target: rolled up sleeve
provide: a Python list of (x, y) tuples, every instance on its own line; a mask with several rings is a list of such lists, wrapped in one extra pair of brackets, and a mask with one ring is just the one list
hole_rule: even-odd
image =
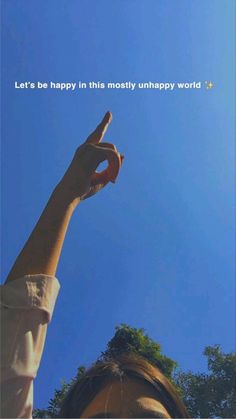
[(36, 376), (39, 366), (44, 346), (48, 324), (51, 320), (55, 304), (60, 286), (58, 281), (54, 276), (41, 275), (29, 275), (8, 282), (1, 287), (1, 398), (1, 418), (30, 418), (32, 414), (33, 398), (33, 380)]

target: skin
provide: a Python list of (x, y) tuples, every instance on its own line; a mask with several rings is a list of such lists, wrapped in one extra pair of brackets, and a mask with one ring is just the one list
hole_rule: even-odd
[[(114, 144), (101, 142), (112, 119), (111, 113), (107, 112), (102, 121), (82, 145), (76, 151), (73, 159), (66, 172), (54, 190), (45, 208), (36, 225), (11, 269), (6, 282), (12, 281), (25, 275), (42, 274), (55, 276), (67, 229), (72, 216), (77, 206), (86, 199), (97, 193), (110, 182), (114, 183), (119, 173), (124, 157), (117, 150)], [(99, 413), (110, 412), (113, 417), (138, 417), (138, 415), (152, 417), (159, 412), (159, 417), (170, 417), (156, 397), (155, 391), (150, 385), (138, 380), (132, 380), (126, 379), (121, 389), (121, 383), (113, 383), (102, 390), (83, 413), (86, 418)], [(95, 171), (102, 161), (107, 161), (108, 165), (106, 169), (99, 173)]]
[[(110, 182), (114, 183), (119, 173), (123, 158), (124, 158), (117, 150), (114, 144), (106, 143), (101, 143), (107, 129), (112, 119), (111, 113), (107, 112), (102, 121), (82, 145), (76, 151), (72, 161), (63, 177), (53, 192), (46, 206), (35, 227), (25, 245), (16, 260), (5, 282), (14, 280), (28, 274), (36, 274), (55, 275), (67, 229), (72, 216), (76, 208), (82, 201), (98, 192)], [(95, 172), (97, 168), (102, 161), (108, 161), (108, 167), (100, 173)]]
[(170, 418), (170, 416), (165, 408), (157, 398), (155, 389), (148, 383), (142, 380), (126, 378), (123, 383), (116, 381), (108, 385), (98, 393), (91, 403), (85, 409), (81, 416), (83, 418), (107, 417), (118, 418), (127, 418), (131, 417), (140, 418)]

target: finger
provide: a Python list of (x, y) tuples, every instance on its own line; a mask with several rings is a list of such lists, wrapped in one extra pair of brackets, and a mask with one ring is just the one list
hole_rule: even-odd
[(97, 127), (89, 136), (86, 141), (86, 143), (89, 143), (96, 144), (102, 141), (102, 137), (103, 138), (108, 127), (112, 119), (112, 115), (111, 112), (108, 111), (105, 115), (101, 122)]
[(99, 147), (110, 148), (117, 152), (117, 149), (115, 145), (110, 143), (104, 142), (103, 143), (99, 143)]
[(101, 179), (107, 179), (113, 182), (114, 182), (116, 178), (118, 175), (121, 164), (121, 159), (119, 153), (109, 148), (105, 148), (98, 146), (94, 146), (92, 154), (91, 164), (90, 167), (93, 173), (96, 170), (100, 163), (101, 163), (106, 160), (108, 161), (108, 166), (105, 170), (100, 173)]
[(112, 149), (118, 153), (120, 158), (120, 162), (122, 166), (122, 164), (124, 159), (124, 155), (119, 152), (118, 151), (115, 145), (114, 144), (103, 142), (105, 143), (99, 143), (99, 147), (111, 148)]
[(84, 200), (92, 196), (102, 189), (108, 182), (107, 182), (103, 184), (100, 183), (96, 184), (97, 183), (91, 184), (91, 186), (90, 191), (80, 199)]
[(108, 182), (109, 184), (109, 179), (107, 177), (104, 173), (104, 171), (100, 173), (98, 173), (96, 172), (91, 175), (91, 186), (96, 186), (100, 185), (100, 189), (106, 185)]

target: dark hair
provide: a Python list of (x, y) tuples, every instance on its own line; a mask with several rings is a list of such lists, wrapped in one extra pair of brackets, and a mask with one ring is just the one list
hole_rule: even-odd
[(59, 418), (71, 418), (80, 417), (85, 409), (100, 391), (108, 384), (116, 380), (123, 381), (126, 377), (142, 379), (149, 383), (155, 388), (158, 399), (163, 405), (172, 418), (189, 418), (188, 413), (175, 388), (159, 369), (155, 367), (145, 359), (135, 355), (130, 354), (128, 355), (122, 355), (116, 358), (105, 361), (99, 361), (86, 372), (82, 378), (72, 386), (64, 400), (61, 409)]

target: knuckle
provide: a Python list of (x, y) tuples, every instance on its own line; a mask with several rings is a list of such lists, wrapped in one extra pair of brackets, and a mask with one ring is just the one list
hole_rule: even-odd
[(114, 144), (106, 143), (105, 144), (106, 146), (115, 151), (117, 151), (117, 149), (115, 145)]
[(94, 153), (94, 147), (93, 145), (88, 143), (88, 144), (85, 143), (80, 146), (77, 149), (74, 156), (74, 159), (73, 159), (76, 164), (79, 164), (80, 168), (82, 168), (86, 171), (90, 165), (91, 160), (93, 159)]
[(77, 148), (76, 153), (75, 152), (76, 156), (78, 156), (84, 154), (85, 154), (92, 151), (94, 148), (93, 144), (87, 143), (85, 143), (83, 144)]
[(83, 147), (84, 145), (84, 150), (89, 151), (93, 149), (94, 149), (94, 144), (90, 143), (84, 143)]

